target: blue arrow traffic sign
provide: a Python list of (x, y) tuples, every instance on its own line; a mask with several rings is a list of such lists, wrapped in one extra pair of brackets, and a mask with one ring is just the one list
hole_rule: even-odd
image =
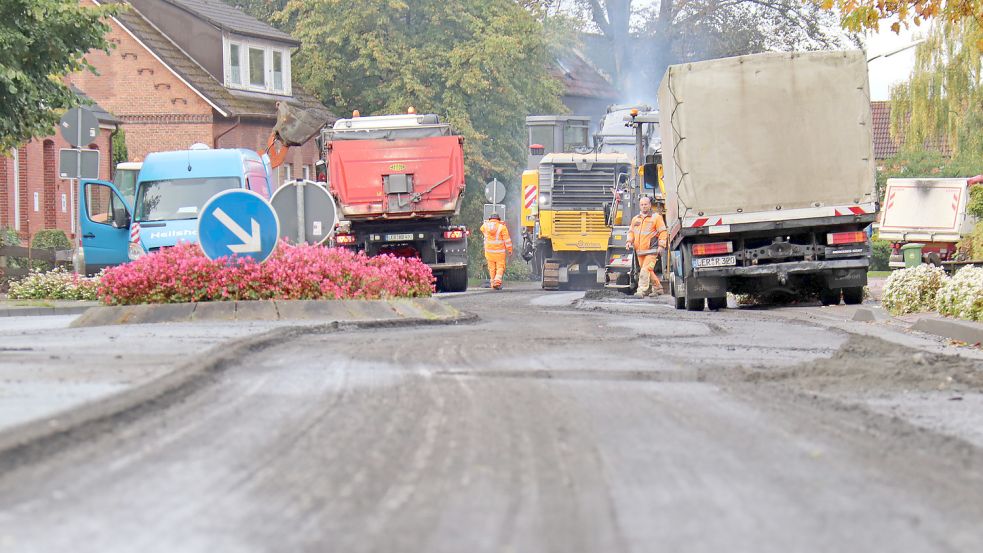
[(218, 193), (206, 202), (198, 218), (198, 235), (200, 244), (206, 256), (210, 259), (233, 255), (248, 256), (259, 262), (265, 261), (275, 250), (279, 235), (279, 221), (275, 212), (269, 203), (256, 193), (242, 189), (233, 189)]

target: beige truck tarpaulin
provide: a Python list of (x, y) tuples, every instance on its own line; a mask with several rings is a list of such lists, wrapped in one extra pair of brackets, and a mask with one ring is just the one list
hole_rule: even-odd
[(801, 53), (770, 53), (670, 66), (662, 81), (658, 96), (663, 123), (661, 127), (669, 217), (682, 217), (734, 213), (771, 212), (781, 220), (781, 210), (874, 202), (875, 166), (872, 143), (871, 114), (866, 62), (862, 51)]

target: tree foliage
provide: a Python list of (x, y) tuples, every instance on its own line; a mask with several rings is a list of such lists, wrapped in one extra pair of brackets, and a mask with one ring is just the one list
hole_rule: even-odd
[(579, 0), (581, 8), (610, 44), (616, 83), (624, 87), (658, 81), (668, 64), (761, 52), (770, 49), (790, 50), (821, 49), (839, 46), (843, 39), (835, 33), (836, 18), (814, 4), (797, 0), (662, 0), (642, 9), (636, 0)]
[(981, 62), (983, 30), (974, 18), (966, 18), (955, 22), (942, 21), (935, 25), (924, 42), (917, 47), (915, 65), (910, 80), (895, 87), (892, 91), (892, 134), (905, 137), (905, 148), (912, 150), (945, 147), (950, 150), (954, 161), (963, 162), (983, 159), (983, 89), (983, 66)]
[(0, 4), (0, 149), (8, 149), (35, 137), (51, 134), (63, 110), (79, 105), (80, 100), (66, 85), (64, 79), (67, 75), (82, 70), (94, 70), (82, 57), (92, 49), (109, 50), (105, 36), (110, 28), (103, 18), (113, 11), (114, 7), (84, 7), (76, 0), (3, 0)]
[(978, 23), (983, 23), (983, 0), (810, 0), (824, 9), (839, 12), (842, 17), (841, 21), (844, 28), (856, 32), (867, 30), (879, 30), (880, 22), (886, 19), (895, 20), (890, 28), (897, 33), (904, 27), (918, 26), (930, 19), (936, 19), (946, 23), (956, 23), (967, 17), (976, 18)]

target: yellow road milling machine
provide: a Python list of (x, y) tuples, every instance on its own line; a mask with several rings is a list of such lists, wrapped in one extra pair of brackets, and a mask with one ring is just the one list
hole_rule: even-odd
[(611, 212), (616, 188), (623, 188), (630, 182), (633, 164), (631, 158), (623, 153), (601, 153), (590, 147), (589, 116), (527, 116), (529, 155), (527, 169), (522, 176), (522, 196), (523, 254), (532, 264), (533, 273), (541, 278), (543, 290), (602, 287), (605, 281), (608, 245), (611, 235), (611, 221), (620, 224), (620, 214)]

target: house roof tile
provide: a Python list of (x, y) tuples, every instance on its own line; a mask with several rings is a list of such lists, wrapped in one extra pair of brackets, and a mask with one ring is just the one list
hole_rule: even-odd
[(578, 51), (574, 50), (557, 57), (551, 71), (554, 76), (563, 82), (565, 89), (565, 94), (569, 96), (606, 99), (613, 101), (619, 98), (619, 93), (605, 76), (589, 62), (583, 54)]
[(301, 43), (288, 34), (269, 25), (220, 0), (162, 0), (190, 12), (220, 28), (228, 32), (257, 37), (271, 39), (296, 45)]
[(332, 123), (336, 118), (319, 101), (294, 83), (292, 97), (276, 97), (263, 94), (234, 91), (227, 88), (187, 55), (134, 8), (130, 6), (116, 16), (117, 21), (136, 37), (171, 69), (222, 112), (231, 117), (239, 116), (276, 119), (276, 101), (286, 101), (292, 105), (316, 112)]

